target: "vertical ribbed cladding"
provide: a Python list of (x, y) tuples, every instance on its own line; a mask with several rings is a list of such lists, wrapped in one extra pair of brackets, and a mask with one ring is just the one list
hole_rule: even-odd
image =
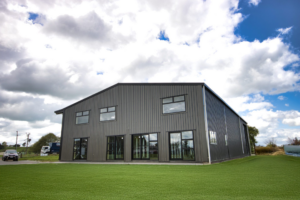
[(245, 141), (244, 144), (245, 155), (251, 155), (249, 141), (248, 131), (248, 127), (246, 123), (242, 120), (241, 121), (241, 127), (243, 139)]
[(200, 152), (197, 153), (196, 158), (198, 160), (201, 162), (209, 162), (208, 146), (206, 135), (205, 120), (205, 116), (204, 112), (205, 112), (204, 108), (204, 104), (203, 97), (204, 99), (203, 88), (205, 86), (200, 85), (198, 86), (196, 86), (197, 91), (196, 94), (196, 114), (194, 115), (199, 116), (195, 119), (197, 122), (197, 131), (198, 139), (197, 143), (199, 143), (199, 147)]
[(228, 147), (227, 147), (225, 142), (226, 128), (225, 122), (224, 107), (224, 103), (217, 98), (208, 90), (206, 90), (206, 101), (207, 115), (208, 129), (208, 133), (211, 131), (216, 132), (217, 142), (217, 144), (210, 144), (211, 158), (212, 161), (220, 161), (229, 159), (228, 151)]
[(235, 158), (244, 156), (242, 149), (241, 138), (239, 126), (239, 117), (234, 113), (227, 107), (225, 109), (226, 114), (226, 118), (228, 135), (228, 142), (229, 146), (230, 158)]
[[(158, 132), (159, 157), (159, 161), (169, 161), (169, 132), (173, 131), (194, 130), (195, 157), (196, 162), (208, 162), (203, 113), (202, 85), (150, 85), (139, 85), (121, 84), (65, 109), (64, 134), (62, 160), (72, 160), (74, 138), (88, 137), (88, 161), (106, 161), (106, 138), (110, 135), (125, 135), (124, 140), (124, 161), (131, 162), (131, 134), (142, 133)], [(162, 98), (179, 95), (186, 95), (186, 112), (166, 115), (162, 114)], [(116, 106), (116, 121), (100, 122), (100, 113), (99, 109), (105, 107)], [(90, 110), (89, 124), (75, 125), (75, 112)]]

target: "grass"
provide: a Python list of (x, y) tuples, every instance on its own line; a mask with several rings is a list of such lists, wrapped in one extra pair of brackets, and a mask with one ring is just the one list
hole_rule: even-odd
[(173, 199), (289, 199), (299, 199), (300, 195), (299, 183), (300, 177), (300, 158), (278, 155), (280, 156), (257, 156), (249, 157), (212, 165), (194, 166), (184, 165), (111, 165), (77, 164), (48, 164), (22, 165), (0, 166), (0, 175), (1, 199)]
[(52, 162), (58, 161), (59, 157), (59, 155), (57, 154), (51, 155), (51, 154), (47, 156), (38, 156), (35, 154), (29, 154), (27, 155), (23, 155), (21, 159), (20, 157), (19, 160), (28, 160), (43, 161), (54, 161)]
[[(17, 147), (17, 148), (17, 152), (22, 152), (20, 151), (26, 152), (26, 147)], [(16, 148), (14, 147), (5, 147), (2, 149), (0, 149), (0, 152), (5, 152), (6, 149), (14, 149), (15, 151)], [(29, 146), (28, 149), (29, 151)]]

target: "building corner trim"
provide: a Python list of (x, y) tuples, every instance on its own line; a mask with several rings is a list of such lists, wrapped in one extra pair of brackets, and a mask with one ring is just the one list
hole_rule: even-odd
[(250, 146), (251, 142), (250, 144), (250, 138), (249, 133), (248, 126), (249, 125), (245, 124), (246, 129), (248, 138), (249, 148), (249, 155), (250, 157), (252, 153), (251, 150), (251, 144)]
[(63, 133), (64, 123), (64, 119), (65, 115), (63, 114), (65, 114), (63, 110), (62, 117), (62, 126), (61, 131), (60, 144), (59, 159), (61, 161), (62, 145), (63, 139)]
[(208, 132), (208, 128), (207, 115), (206, 102), (205, 89), (205, 85), (203, 85), (202, 90), (203, 96), (203, 100), (204, 116), (205, 128), (206, 136), (207, 144), (208, 154), (209, 164), (211, 164), (211, 161), (210, 146)]

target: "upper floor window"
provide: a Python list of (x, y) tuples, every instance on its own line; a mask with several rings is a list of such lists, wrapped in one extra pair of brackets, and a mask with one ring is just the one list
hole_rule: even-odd
[(100, 111), (100, 121), (106, 121), (115, 120), (116, 116), (116, 107), (108, 107), (104, 108), (101, 108)]
[(89, 121), (89, 111), (84, 111), (80, 112), (77, 112), (76, 115), (76, 124), (81, 124), (88, 123)]
[(163, 99), (163, 112), (164, 114), (171, 113), (180, 112), (184, 112), (185, 110), (185, 97), (183, 94), (182, 96), (178, 96), (166, 98)]

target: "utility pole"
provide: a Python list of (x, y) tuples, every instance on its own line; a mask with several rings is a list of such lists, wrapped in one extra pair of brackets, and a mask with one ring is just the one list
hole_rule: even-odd
[(26, 151), (26, 155), (28, 151), (28, 142), (30, 133), (26, 133), (27, 138), (26, 142), (27, 144)]
[(16, 131), (16, 151), (17, 149), (17, 145), (18, 135), (18, 131)]

